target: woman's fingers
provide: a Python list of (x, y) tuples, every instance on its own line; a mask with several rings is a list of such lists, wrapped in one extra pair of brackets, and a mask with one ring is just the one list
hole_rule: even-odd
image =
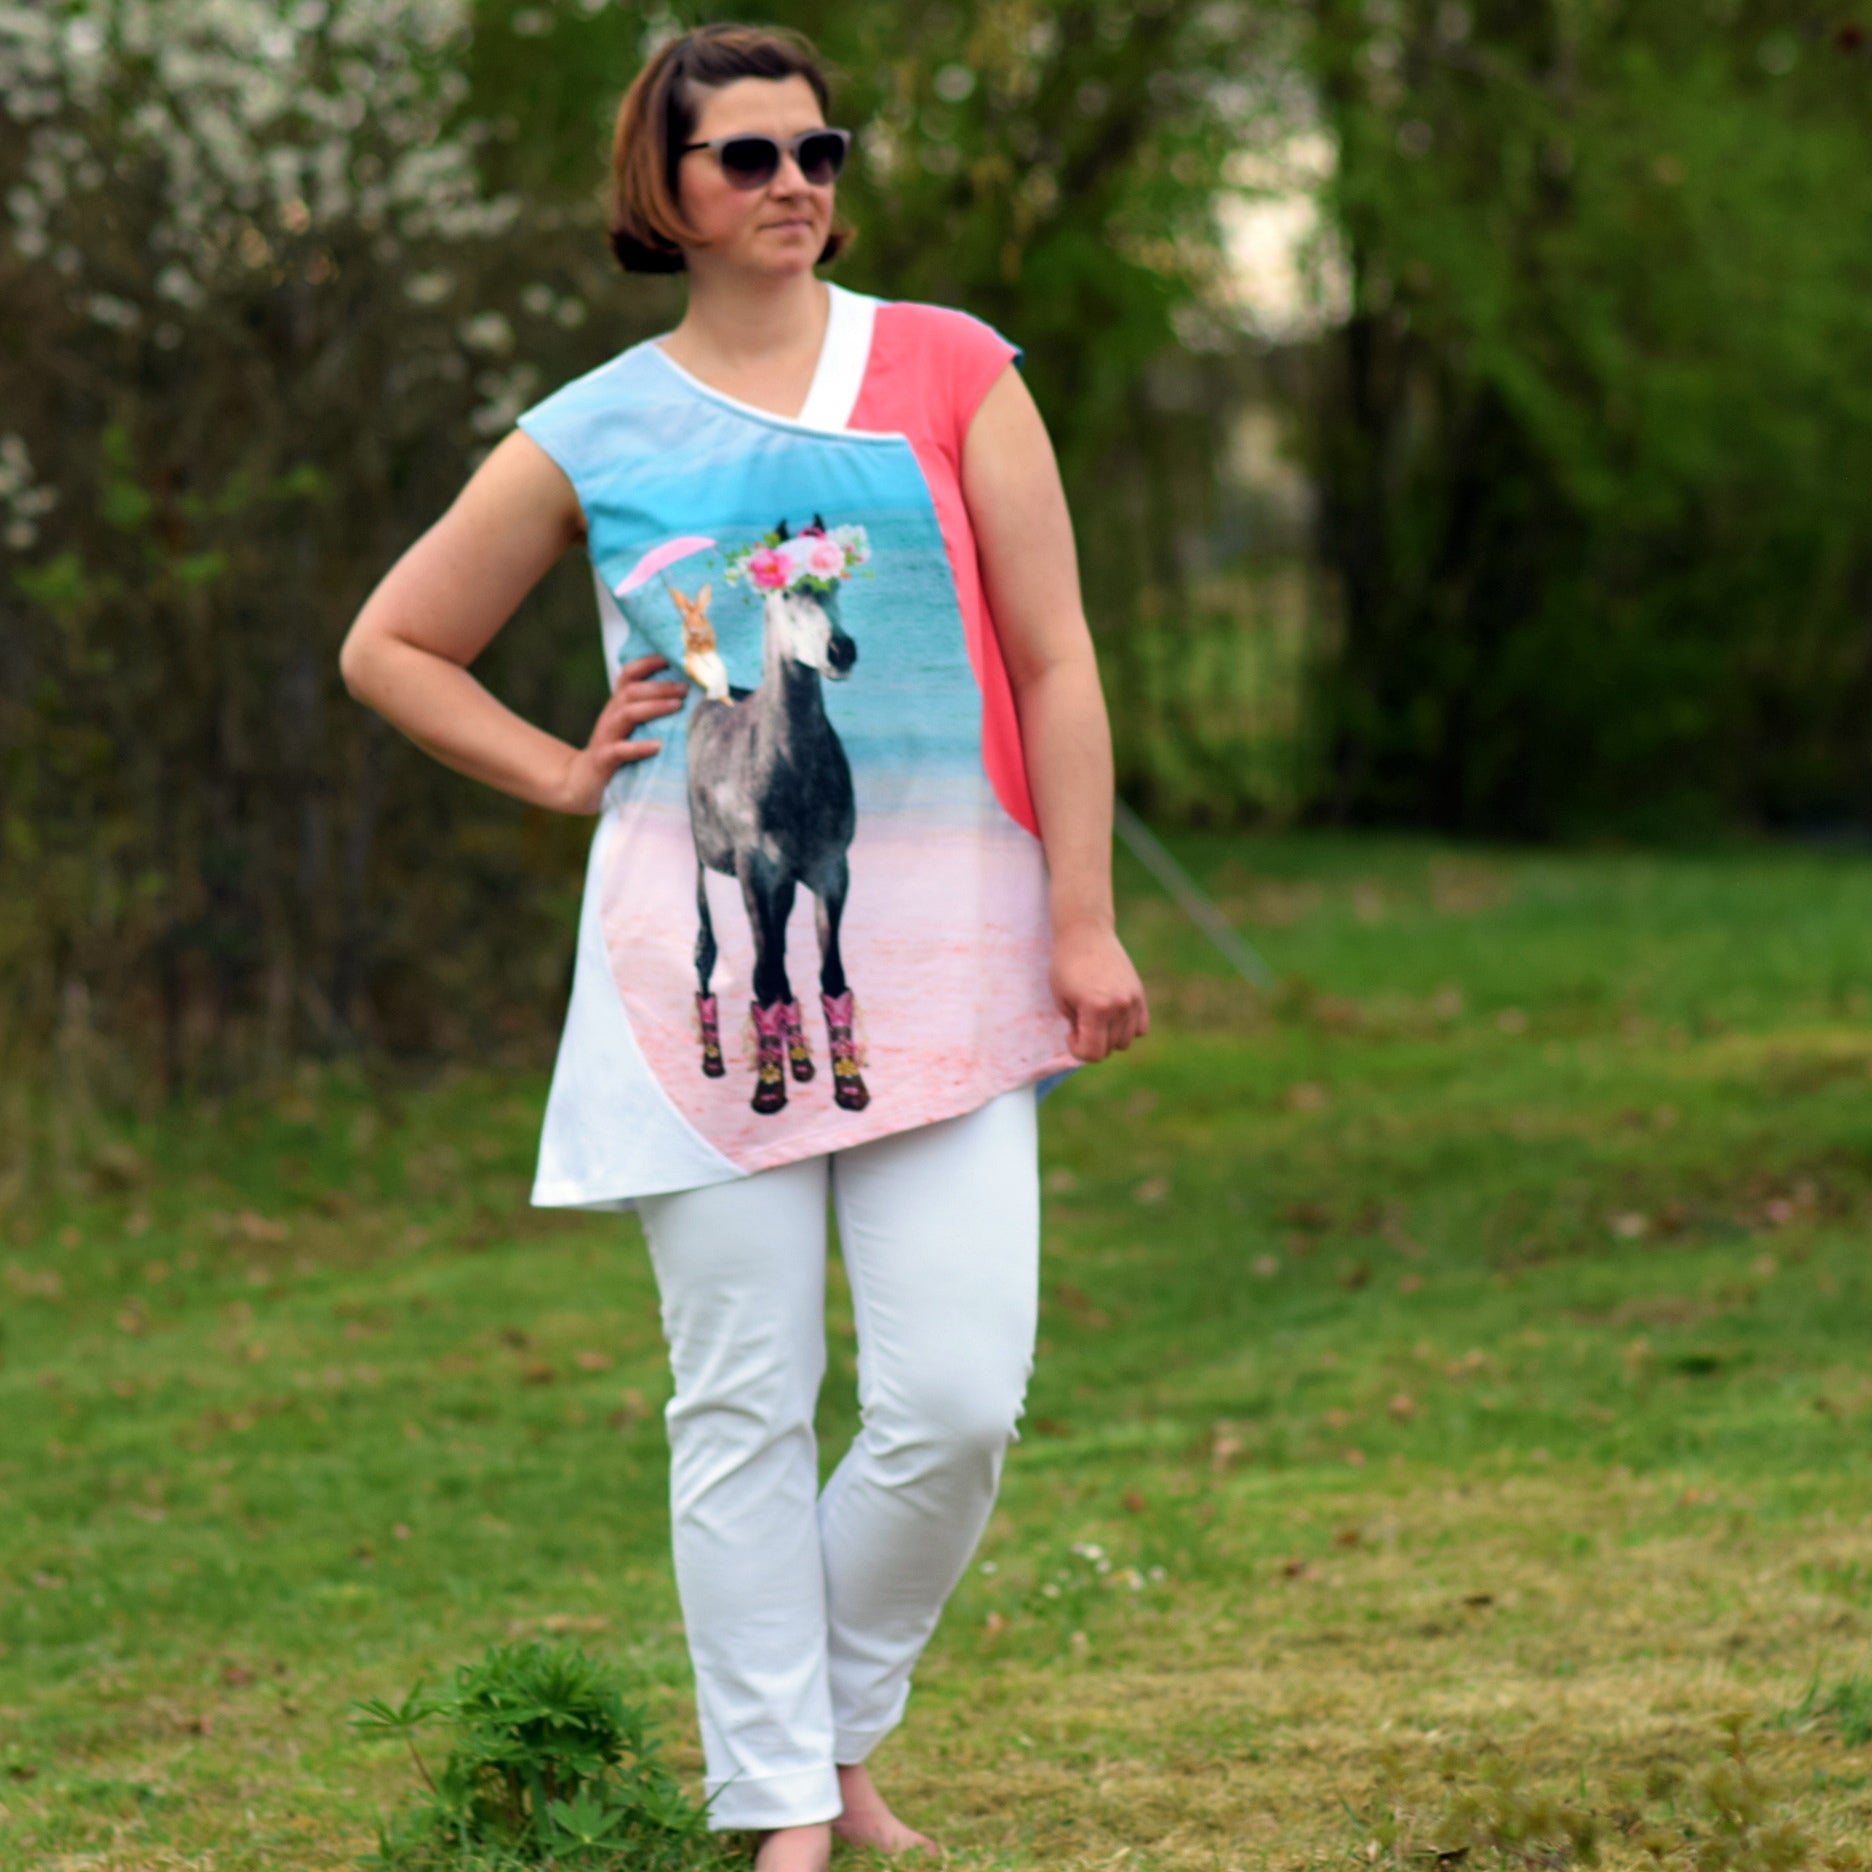
[(1102, 1060), (1115, 1051), (1124, 1050), (1148, 1030), (1148, 1014), (1141, 999), (1088, 997), (1074, 1003), (1068, 1011), (1070, 1020), (1069, 1047), (1076, 1057), (1089, 1062)]
[(685, 704), (688, 685), (680, 682), (635, 682), (620, 688), (606, 704), (594, 728), (594, 742), (601, 743), (618, 734), (628, 734), (641, 723), (674, 713)]

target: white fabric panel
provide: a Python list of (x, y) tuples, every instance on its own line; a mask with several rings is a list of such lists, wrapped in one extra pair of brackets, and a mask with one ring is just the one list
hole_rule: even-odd
[[(580, 918), (572, 993), (545, 1113), (532, 1205), (613, 1210), (633, 1208), (633, 1200), (604, 1193), (632, 1189), (684, 1189), (737, 1177), (742, 1174), (680, 1115), (659, 1086), (633, 1035), (610, 971), (599, 917), (600, 883), (616, 812), (605, 811), (593, 840)], [(628, 1126), (614, 1120), (621, 1113), (633, 1114)]]

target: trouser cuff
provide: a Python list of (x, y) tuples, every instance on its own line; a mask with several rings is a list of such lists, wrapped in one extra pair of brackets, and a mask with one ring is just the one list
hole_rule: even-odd
[(713, 1797), (708, 1806), (708, 1829), (715, 1832), (736, 1829), (770, 1829), (824, 1823), (836, 1818), (844, 1811), (835, 1768), (829, 1763), (823, 1767), (766, 1776), (748, 1776), (707, 1783), (704, 1791)]
[(834, 1744), (834, 1759), (839, 1766), (859, 1765), (892, 1731), (897, 1725), (892, 1723), (879, 1728), (864, 1730), (836, 1729)]

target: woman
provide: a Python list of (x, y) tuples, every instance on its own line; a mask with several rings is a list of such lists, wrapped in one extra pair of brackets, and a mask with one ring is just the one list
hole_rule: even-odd
[[(1148, 1027), (1140, 981), (1114, 934), (1109, 877), (1111, 751), (1056, 464), (1011, 344), (967, 314), (843, 292), (815, 275), (848, 236), (834, 221), (834, 182), (849, 138), (826, 125), (827, 84), (809, 45), (779, 31), (711, 25), (660, 49), (623, 100), (614, 150), (613, 246), (626, 269), (687, 274), (685, 317), (529, 409), (359, 613), (341, 657), (348, 688), (443, 762), (540, 806), (597, 815), (570, 1010), (547, 1108), (535, 1202), (640, 1210), (675, 1377), (668, 1411), (674, 1564), (696, 1676), (711, 1826), (760, 1831), (759, 1872), (824, 1868), (833, 1836), (889, 1850), (934, 1844), (891, 1814), (862, 1763), (902, 1716), (911, 1670), (985, 1526), (1032, 1365), (1039, 1259), (1034, 1103), (1042, 1081), (1128, 1045)], [(613, 689), (585, 747), (570, 747), (509, 713), (466, 670), (536, 581), (576, 541), (593, 563)], [(827, 1190), (854, 1298), (863, 1429), (821, 1493), (812, 1424), (822, 1371)], [(722, 1039), (721, 990), (749, 996), (744, 1058)], [(788, 972), (816, 966), (824, 1051)]]

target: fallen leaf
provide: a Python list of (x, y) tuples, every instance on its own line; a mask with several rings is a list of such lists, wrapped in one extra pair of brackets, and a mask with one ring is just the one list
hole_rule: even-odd
[(1144, 1497), (1134, 1489), (1126, 1491), (1122, 1498), (1122, 1504), (1126, 1511), (1134, 1514), (1143, 1512), (1146, 1505)]
[(1330, 1103), (1330, 1093), (1325, 1086), (1317, 1082), (1299, 1082), (1288, 1087), (1283, 1095), (1283, 1102), (1290, 1110), (1312, 1112), (1324, 1109)]
[(1170, 1195), (1171, 1183), (1167, 1177), (1159, 1175), (1147, 1178), (1139, 1182), (1132, 1190), (1133, 1199), (1140, 1204), (1155, 1204), (1163, 1201)]
[(603, 1371), (609, 1369), (613, 1363), (611, 1356), (602, 1350), (594, 1349), (581, 1349), (574, 1352), (574, 1362), (581, 1369), (587, 1371)]
[(1387, 1405), (1388, 1412), (1398, 1422), (1407, 1422), (1417, 1414), (1418, 1407), (1416, 1401), (1410, 1394), (1399, 1392), (1391, 1397)]
[(1261, 1254), (1251, 1264), (1252, 1272), (1259, 1277), (1270, 1278), (1278, 1274), (1280, 1266), (1279, 1258), (1271, 1254)]

